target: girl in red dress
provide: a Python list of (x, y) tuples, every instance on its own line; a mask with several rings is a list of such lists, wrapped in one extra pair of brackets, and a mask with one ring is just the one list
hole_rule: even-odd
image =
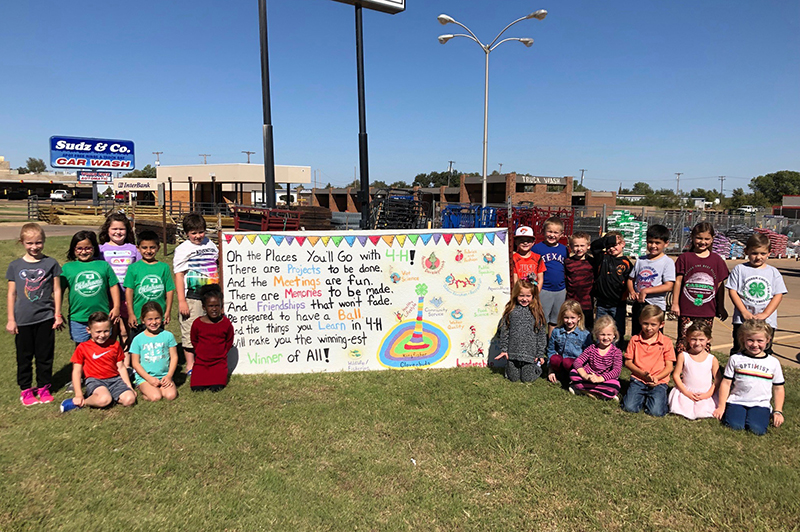
[(234, 337), (234, 329), (228, 318), (223, 315), (223, 303), (222, 292), (218, 284), (211, 284), (203, 287), (200, 291), (203, 309), (206, 314), (193, 322), (191, 330), (191, 337), (192, 343), (195, 347), (195, 363), (190, 376), (190, 387), (192, 391), (208, 390), (216, 392), (224, 388), (228, 381), (228, 366), (227, 355), (233, 345)]

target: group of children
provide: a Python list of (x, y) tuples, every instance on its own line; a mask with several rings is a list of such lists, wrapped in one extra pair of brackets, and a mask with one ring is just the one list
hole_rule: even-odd
[[(130, 222), (122, 212), (109, 215), (98, 236), (92, 231), (78, 231), (72, 238), (64, 265), (44, 254), (45, 233), (37, 223), (24, 224), (19, 239), (26, 253), (8, 266), (8, 332), (14, 334), (17, 354), (17, 380), (21, 390), (20, 399), (24, 406), (52, 402), (51, 385), (56, 331), (66, 324), (76, 347), (71, 359), (73, 366), (70, 387), (75, 395), (61, 404), (62, 412), (85, 406), (104, 407), (116, 402), (128, 407), (134, 404), (139, 393), (148, 401), (176, 399), (177, 391), (173, 380), (178, 364), (177, 340), (165, 327), (169, 323), (174, 295), (177, 291), (182, 345), (191, 389), (220, 391), (228, 382), (227, 354), (233, 344), (233, 326), (223, 313), (223, 295), (218, 283), (218, 249), (207, 237), (205, 219), (199, 214), (188, 214), (182, 222), (188, 239), (175, 249), (172, 274), (168, 266), (156, 259), (161, 242), (155, 231), (141, 231), (136, 242)], [(63, 295), (68, 295), (68, 321), (64, 321), (61, 311)], [(33, 387), (34, 362), (37, 386)]]
[[(506, 377), (512, 381), (531, 382), (547, 372), (550, 383), (562, 383), (572, 393), (621, 402), (624, 411), (663, 416), (670, 412), (691, 419), (715, 417), (731, 428), (766, 434), (770, 419), (776, 428), (783, 423), (784, 381), (779, 361), (771, 353), (772, 333), (777, 324), (777, 308), (787, 288), (778, 270), (766, 263), (769, 253), (769, 238), (757, 232), (748, 239), (745, 250), (748, 260), (729, 271), (723, 259), (711, 250), (715, 228), (703, 221), (691, 230), (692, 247), (674, 261), (664, 253), (671, 234), (663, 225), (651, 225), (647, 232), (647, 254), (634, 261), (623, 255), (624, 237), (614, 230), (593, 242), (587, 233), (577, 232), (571, 236), (572, 255), (560, 241), (565, 227), (559, 218), (549, 218), (544, 224), (544, 240), (535, 245), (532, 228), (523, 225), (515, 231), (516, 252), (512, 256), (513, 288), (499, 325), (500, 354), (495, 358), (507, 360)], [(732, 354), (723, 372), (716, 357), (710, 353), (714, 318), (727, 319), (724, 302), (726, 289), (734, 305)], [(673, 295), (670, 311), (679, 317), (677, 343), (663, 333), (668, 294)], [(632, 333), (624, 353), (617, 344), (624, 338), (628, 303), (632, 308)], [(620, 373), (624, 365), (632, 374), (624, 398), (620, 398)], [(669, 391), (670, 377), (675, 387)]]

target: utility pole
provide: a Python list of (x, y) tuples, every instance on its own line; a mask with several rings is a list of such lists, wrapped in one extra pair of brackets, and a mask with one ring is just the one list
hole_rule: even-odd
[(720, 199), (724, 198), (724, 190), (723, 185), (724, 187), (724, 181), (726, 178), (726, 176), (719, 176), (720, 184)]
[(453, 165), (457, 161), (451, 161), (448, 161), (449, 165), (448, 172), (449, 173), (448, 178), (448, 188), (450, 187), (452, 175)]
[(165, 153), (162, 151), (155, 151), (157, 152), (152, 152), (152, 154), (156, 155), (156, 165), (157, 167), (160, 166), (160, 154)]
[(581, 172), (580, 185), (583, 186), (584, 180), (584, 174), (586, 170), (584, 169), (580, 169)]
[(204, 161), (203, 164), (207, 164), (207, 157), (212, 155), (210, 154), (200, 154), (197, 156), (203, 157)]
[(502, 169), (503, 163), (498, 163), (499, 165), (499, 173), (502, 174)]
[(244, 153), (247, 154), (247, 164), (250, 164), (250, 157), (251, 155), (257, 153), (253, 151), (243, 151), (240, 153)]
[(684, 174), (676, 172), (675, 174), (677, 179), (676, 188), (676, 195), (679, 195), (680, 193), (680, 176)]

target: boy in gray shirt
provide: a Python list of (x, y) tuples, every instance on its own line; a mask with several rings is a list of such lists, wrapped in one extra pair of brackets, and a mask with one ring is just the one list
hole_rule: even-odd
[(646, 235), (647, 243), (647, 255), (638, 258), (631, 272), (627, 283), (629, 298), (632, 302), (632, 336), (641, 333), (641, 326), (639, 322), (639, 316), (644, 305), (649, 304), (656, 305), (666, 312), (666, 293), (672, 291), (676, 277), (674, 261), (664, 253), (670, 237), (669, 229), (662, 225), (653, 225), (648, 228)]

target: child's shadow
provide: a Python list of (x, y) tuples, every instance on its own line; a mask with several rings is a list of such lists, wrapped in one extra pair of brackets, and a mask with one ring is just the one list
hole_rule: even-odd
[(51, 381), (51, 386), (54, 392), (57, 392), (64, 388), (71, 381), (72, 373), (72, 364), (68, 363), (60, 368), (57, 372), (53, 374)]
[(488, 348), (486, 351), (487, 356), (486, 363), (488, 368), (494, 373), (504, 375), (505, 373), (506, 359), (497, 360), (497, 356), (501, 353), (500, 349), (499, 332), (496, 331), (495, 334), (490, 341)]

